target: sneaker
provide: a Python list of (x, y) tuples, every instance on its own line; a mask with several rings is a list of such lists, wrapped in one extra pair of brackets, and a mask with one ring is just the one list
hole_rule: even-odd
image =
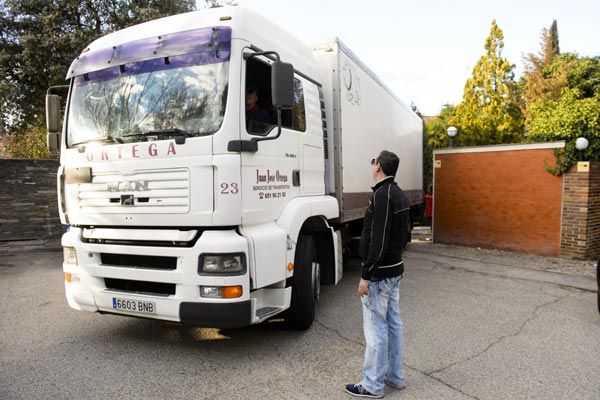
[(385, 381), (385, 385), (386, 384), (394, 389), (398, 390), (402, 390), (406, 388), (406, 385), (398, 386), (388, 381)]
[(345, 389), (347, 393), (348, 393), (353, 396), (357, 397), (361, 397), (378, 399), (383, 398), (383, 394), (378, 395), (374, 394), (373, 394), (368, 391), (360, 384), (348, 384)]

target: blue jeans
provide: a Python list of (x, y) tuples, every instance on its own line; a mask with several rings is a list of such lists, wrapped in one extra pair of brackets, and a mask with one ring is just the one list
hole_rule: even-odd
[(396, 387), (405, 387), (405, 380), (403, 370), (403, 329), (399, 307), (399, 289), (401, 276), (385, 279), (378, 281), (371, 281), (369, 294), (361, 296), (361, 301), (363, 305), (363, 321), (366, 346), (363, 370), (363, 380), (360, 382), (365, 389), (376, 395), (383, 394), (385, 381)]

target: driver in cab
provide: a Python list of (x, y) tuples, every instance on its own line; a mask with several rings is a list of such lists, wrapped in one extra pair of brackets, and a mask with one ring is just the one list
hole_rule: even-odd
[(246, 93), (246, 121), (248, 126), (251, 121), (261, 122), (262, 123), (269, 124), (271, 120), (269, 113), (259, 105), (259, 94), (258, 89), (254, 86), (249, 86)]

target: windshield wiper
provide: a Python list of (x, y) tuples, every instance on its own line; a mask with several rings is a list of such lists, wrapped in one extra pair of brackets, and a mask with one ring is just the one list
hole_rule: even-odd
[(124, 142), (123, 141), (121, 138), (117, 137), (110, 136), (106, 136), (106, 137), (99, 138), (94, 140), (91, 140), (91, 142), (108, 143), (115, 143), (119, 144)]
[(70, 147), (77, 147), (80, 153), (85, 151), (85, 145), (89, 143), (113, 143), (120, 144), (124, 142), (121, 138), (110, 136), (108, 136), (103, 137), (89, 140), (76, 143), (70, 145)]
[(175, 136), (175, 140), (176, 144), (184, 144), (187, 137), (193, 137), (199, 132), (196, 132), (193, 134), (179, 128), (174, 127), (172, 128), (158, 129), (150, 130), (143, 132), (143, 135), (150, 135), (155, 134), (160, 135)]
[(123, 133), (122, 138), (128, 139), (129, 138), (142, 138), (145, 139), (140, 141), (147, 141), (147, 138), (145, 138), (146, 134), (144, 133), (139, 133), (140, 132), (136, 133), (124, 134)]

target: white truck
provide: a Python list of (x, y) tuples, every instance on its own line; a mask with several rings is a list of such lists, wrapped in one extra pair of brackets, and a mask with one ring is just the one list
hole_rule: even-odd
[(57, 182), (61, 223), (71, 226), (63, 237), (66, 297), (70, 306), (78, 310), (169, 320), (202, 327), (232, 328), (258, 323), (282, 312), (290, 326), (303, 330), (311, 325), (321, 284), (338, 284), (343, 272), (343, 253), (351, 239), (359, 234), (373, 184), (369, 161), (385, 148), (398, 154), (401, 160), (397, 180), (413, 206), (422, 203), (422, 120), (390, 91), (349, 49), (336, 38), (310, 47), (256, 13), (237, 7), (187, 13), (148, 22), (106, 35), (90, 44), (71, 65), (67, 75), (69, 84), (63, 123), (59, 123), (61, 97), (50, 93), (46, 99), (49, 148), (61, 150)]

